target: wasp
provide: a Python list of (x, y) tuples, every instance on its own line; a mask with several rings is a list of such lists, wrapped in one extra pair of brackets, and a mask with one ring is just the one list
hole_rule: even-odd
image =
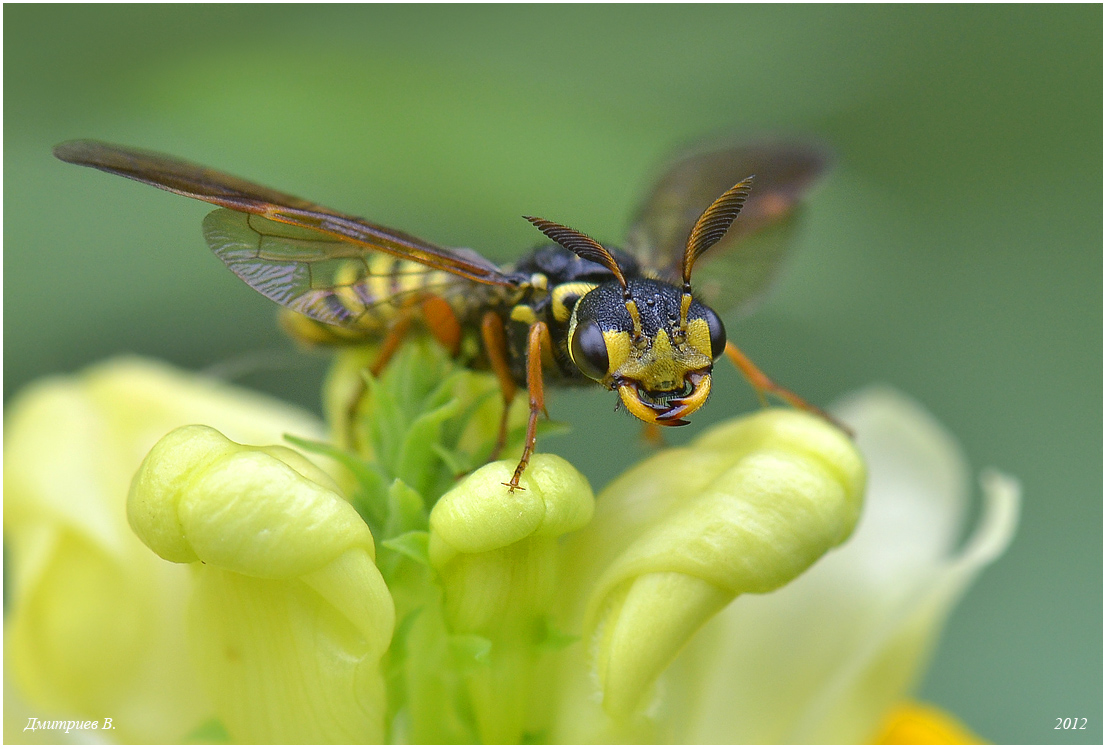
[(382, 344), (372, 371), (380, 371), (416, 319), (464, 365), (494, 372), (505, 404), (495, 454), (505, 445), (508, 408), (520, 387), (528, 391), (529, 415), (523, 453), (507, 487), (516, 490), (535, 447), (538, 416), (545, 411), (544, 384), (598, 384), (616, 392), (623, 407), (651, 428), (683, 425), (709, 398), (713, 363), (724, 354), (743, 372), (763, 403), (768, 392), (800, 408), (823, 413), (761, 372), (728, 338), (716, 307), (750, 306), (763, 295), (778, 265), (802, 198), (828, 165), (823, 150), (804, 144), (753, 143), (691, 153), (673, 162), (647, 195), (622, 248), (605, 245), (565, 225), (533, 216), (524, 217), (552, 242), (536, 249), (512, 266), (502, 268), (469, 249), (448, 248), (170, 155), (83, 139), (57, 145), (53, 154), (62, 161), (94, 168), (220, 206), (203, 220), (203, 233), (208, 246), (242, 281), (283, 307), (284, 326), (302, 341), (332, 344), (377, 340)]

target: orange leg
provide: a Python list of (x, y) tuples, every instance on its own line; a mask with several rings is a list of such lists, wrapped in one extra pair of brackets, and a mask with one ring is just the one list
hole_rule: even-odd
[(506, 443), (509, 410), (516, 391), (516, 385), (507, 358), (507, 350), (504, 332), (504, 323), (498, 314), (489, 310), (482, 318), (481, 329), (482, 340), (493, 371), (499, 382), (503, 398), (503, 408), (500, 421), (498, 436), (493, 450), (488, 460), (495, 460)]
[(390, 326), (376, 358), (369, 368), (370, 373), (376, 378), (395, 354), (404, 340), (411, 323), (411, 315), (405, 311), (399, 313)]
[(421, 306), (424, 322), (431, 333), (447, 350), (451, 357), (457, 357), (461, 341), (461, 326), (453, 309), (447, 301), (441, 297), (432, 295), (424, 300)]
[(777, 384), (766, 375), (731, 342), (727, 342), (725, 351), (726, 355), (743, 374), (757, 395), (763, 406), (768, 406), (766, 393), (772, 393), (795, 407), (820, 416), (844, 431), (848, 434), (853, 435), (851, 431), (825, 411), (809, 403), (793, 392)]
[(519, 488), (519, 481), (529, 462), (535, 448), (538, 415), (545, 412), (542, 372), (543, 345), (553, 349), (548, 328), (544, 322), (536, 321), (529, 327), (527, 353), (527, 384), (530, 410), (523, 453), (510, 482), (505, 484), (512, 492)]
[(643, 440), (650, 448), (660, 448), (664, 446), (665, 442), (661, 428), (658, 424), (651, 422), (645, 422), (643, 432)]
[[(369, 372), (375, 377), (382, 371), (402, 344), (411, 323), (411, 315), (405, 311), (401, 311), (389, 328), (381, 347), (369, 368)], [(357, 412), (366, 389), (365, 383), (359, 380), (359, 386), (352, 395), (347, 405), (346, 412), (346, 436), (349, 448), (356, 451), (358, 446), (356, 423), (357, 423)]]

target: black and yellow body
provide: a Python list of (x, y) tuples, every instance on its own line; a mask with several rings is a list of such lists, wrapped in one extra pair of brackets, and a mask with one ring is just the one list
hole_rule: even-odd
[[(354, 303), (336, 298), (329, 303), (365, 309), (366, 313), (357, 317), (357, 325), (335, 326), (286, 309), (282, 311), (282, 325), (293, 337), (306, 344), (338, 345), (383, 339), (391, 325), (402, 315), (413, 315), (432, 336), (440, 333), (435, 327), (439, 322), (424, 315), (423, 302), (430, 297), (447, 303), (462, 332), (456, 355), (465, 366), (486, 370), (491, 368), (487, 352), (479, 345), (483, 316), (492, 311), (504, 322), (508, 363), (513, 379), (521, 387), (526, 387), (526, 352), (529, 327), (536, 321), (545, 321), (555, 345), (544, 372), (549, 383), (563, 385), (593, 383), (573, 364), (567, 343), (570, 321), (580, 297), (598, 286), (614, 281), (613, 275), (601, 265), (582, 259), (557, 244), (538, 247), (505, 272), (519, 279), (517, 288), (494, 287), (457, 278), (440, 271), (427, 274), (425, 266), (384, 255), (374, 257), (369, 274), (346, 298)], [(638, 265), (628, 256), (621, 256), (636, 269)]]
[(480, 344), (482, 320), (491, 312), (505, 325), (505, 360), (515, 384), (527, 388), (527, 352), (530, 329), (537, 321), (546, 324), (551, 345), (543, 361), (543, 378), (548, 385), (605, 385), (608, 389), (635, 388), (624, 400), (629, 412), (645, 420), (671, 426), (676, 419), (660, 420), (651, 415), (641, 416), (637, 400), (664, 406), (679, 398), (695, 395), (698, 409), (710, 391), (710, 369), (725, 347), (725, 333), (719, 315), (694, 299), (681, 325), (682, 290), (678, 286), (643, 275), (635, 258), (608, 247), (627, 279), (632, 308), (628, 310), (623, 289), (612, 272), (600, 264), (581, 258), (556, 243), (533, 250), (508, 272), (519, 278), (519, 286), (510, 290), (457, 279), (439, 271), (428, 273), (422, 265), (385, 256), (374, 257), (368, 276), (342, 294), (327, 298), (332, 309), (350, 315), (357, 325), (333, 326), (288, 310), (283, 317), (286, 330), (304, 343), (332, 345), (382, 339), (400, 316), (408, 315), (420, 321), (431, 334), (448, 343), (441, 320), (426, 316), (423, 303), (430, 298), (447, 303), (461, 334), (455, 354), (466, 367), (492, 369), (490, 353)]
[[(537, 249), (518, 262), (514, 269), (529, 278), (530, 292), (506, 309), (496, 310), (505, 318), (507, 347), (512, 375), (519, 386), (526, 387), (526, 354), (529, 329), (537, 321), (545, 322), (552, 342), (551, 358), (544, 370), (552, 384), (589, 384), (593, 382), (574, 364), (569, 348), (569, 335), (573, 315), (581, 299), (597, 287), (615, 281), (612, 273), (601, 265), (581, 258), (559, 245), (548, 245)], [(637, 273), (637, 264), (631, 257), (620, 255)]]
[[(294, 337), (307, 343), (334, 344), (381, 340), (377, 370), (417, 321), (466, 366), (491, 369), (499, 379), (505, 402), (499, 442), (504, 443), (507, 408), (519, 386), (527, 390), (530, 412), (523, 455), (508, 486), (514, 491), (534, 449), (538, 414), (544, 411), (544, 384), (599, 384), (616, 392), (628, 412), (650, 425), (677, 426), (707, 402), (714, 360), (726, 352), (760, 394), (771, 392), (800, 407), (819, 411), (763, 375), (727, 338), (720, 317), (707, 303), (746, 306), (763, 293), (775, 271), (800, 198), (824, 168), (826, 159), (819, 149), (795, 144), (753, 144), (691, 154), (677, 161), (658, 180), (638, 214), (622, 250), (611, 249), (566, 226), (535, 217), (524, 217), (555, 243), (536, 249), (511, 267), (500, 268), (472, 250), (441, 247), (408, 234), (167, 155), (92, 141), (59, 144), (54, 153), (63, 161), (92, 167), (220, 206), (204, 219), (204, 237), (212, 251), (243, 281), (284, 308), (283, 324)], [(710, 299), (699, 300), (693, 295), (692, 267)], [(751, 195), (752, 174), (757, 174), (759, 190)], [(717, 249), (702, 262), (697, 261), (712, 246)]]

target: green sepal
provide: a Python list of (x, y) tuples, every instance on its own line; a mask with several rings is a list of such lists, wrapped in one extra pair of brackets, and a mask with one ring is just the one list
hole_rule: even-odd
[(423, 496), (400, 478), (395, 478), (388, 489), (387, 495), (388, 519), (385, 525), (383, 534), (383, 538), (393, 538), (409, 531), (417, 530), (424, 531), (428, 529), (428, 517)]
[(465, 454), (455, 450), (451, 450), (439, 443), (435, 443), (430, 447), (442, 461), (450, 472), (455, 476), (459, 476), (469, 472), (474, 468), (471, 458)]
[(575, 643), (581, 639), (579, 635), (574, 635), (563, 631), (556, 627), (552, 616), (546, 615), (538, 620), (537, 634), (535, 647), (540, 650), (548, 652), (555, 652), (563, 649)]
[(378, 563), (383, 575), (392, 585), (397, 581), (398, 569), (402, 558), (409, 558), (419, 563), (430, 565), (427, 553), (428, 542), (424, 540), (420, 549), (411, 545), (412, 534), (417, 532), (427, 537), (428, 518), (423, 497), (398, 477), (389, 486), (387, 494), (387, 519), (379, 537), (384, 540), (379, 543), (380, 548), (389, 552), (379, 556)]
[(397, 402), (392, 388), (385, 386), (367, 371), (363, 371), (362, 376), (366, 386), (366, 391), (363, 397), (371, 404), (367, 413), (362, 413), (360, 419), (369, 438), (375, 460), (379, 465), (386, 468), (394, 465), (399, 446), (394, 436), (403, 433), (406, 420), (402, 409)]
[(397, 670), (407, 656), (407, 639), (418, 617), (424, 611), (424, 607), (419, 606), (406, 613), (394, 630), (389, 652), (389, 668)]
[(456, 634), (449, 636), (449, 647), (458, 670), (464, 672), (488, 664), (493, 642), (488, 638), (472, 634)]

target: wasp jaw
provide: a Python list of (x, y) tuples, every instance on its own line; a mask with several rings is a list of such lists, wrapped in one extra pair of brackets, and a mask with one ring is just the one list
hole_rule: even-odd
[(703, 405), (710, 392), (711, 378), (709, 372), (698, 372), (687, 375), (687, 383), (683, 393), (669, 398), (666, 393), (661, 397), (644, 392), (638, 383), (627, 381), (619, 384), (617, 388), (623, 403), (634, 416), (645, 422), (665, 426), (679, 426), (690, 423), (683, 418), (693, 413)]

